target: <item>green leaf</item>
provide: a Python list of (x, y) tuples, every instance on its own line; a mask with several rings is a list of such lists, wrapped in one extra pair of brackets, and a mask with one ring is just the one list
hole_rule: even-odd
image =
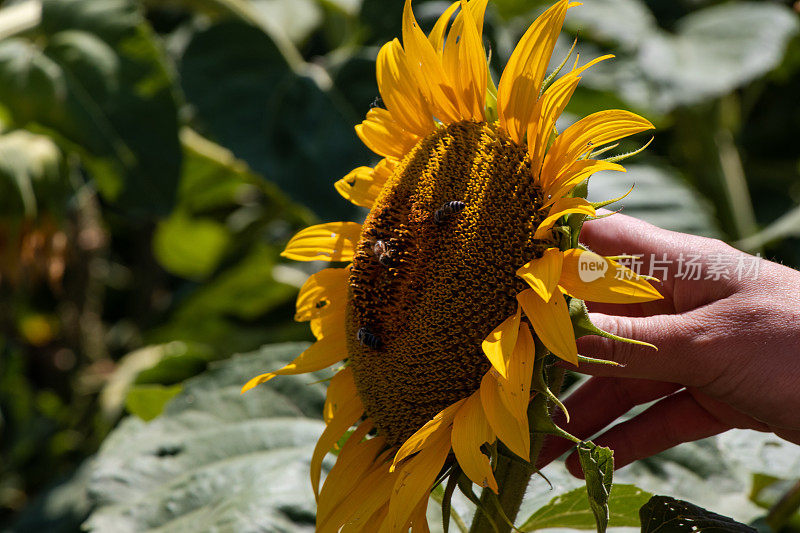
[(139, 214), (163, 213), (168, 210), (174, 200), (181, 160), (178, 138), (178, 101), (169, 71), (161, 50), (135, 2), (131, 0), (43, 0), (41, 24), (29, 39), (15, 38), (0, 42), (0, 102), (8, 109), (15, 124), (22, 126), (30, 124), (52, 133), (65, 147), (80, 152), (105, 198)]
[(601, 172), (589, 178), (589, 200), (595, 202), (623, 196), (633, 184), (634, 190), (617, 204), (612, 204), (608, 209), (621, 209), (624, 214), (642, 219), (665, 229), (713, 237), (720, 235), (709, 203), (703, 200), (701, 195), (682, 180), (676, 171), (666, 167), (641, 164), (626, 165), (627, 171), (624, 175), (617, 172)]
[(155, 257), (166, 270), (173, 274), (194, 280), (203, 280), (213, 273), (231, 241), (231, 234), (224, 225), (212, 219), (192, 217), (185, 212), (178, 210), (157, 225), (153, 240), (153, 250)]
[(745, 431), (731, 431), (718, 436), (717, 443), (720, 453), (749, 472), (763, 474), (783, 479), (797, 479), (796, 473), (800, 471), (800, 447), (779, 437), (773, 433)]
[[(146, 346), (124, 355), (117, 363), (115, 371), (108, 379), (100, 394), (100, 405), (103, 415), (110, 420), (114, 420), (120, 413), (124, 405), (130, 389), (136, 383), (174, 384), (181, 379), (175, 379), (177, 372), (170, 374), (164, 371), (166, 367), (175, 371), (176, 361), (194, 360), (195, 364), (192, 368), (197, 371), (203, 370), (213, 354), (203, 347), (194, 344), (176, 341), (161, 344)], [(142, 373), (148, 373), (149, 379), (139, 380)], [(189, 377), (184, 374), (178, 374), (177, 377)], [(165, 374), (173, 379), (164, 379)], [(198, 364), (197, 360), (201, 358), (202, 362)], [(162, 379), (153, 379), (154, 375)]]
[[(631, 54), (598, 66), (587, 73), (586, 80), (588, 85), (598, 89), (616, 88), (617, 93), (632, 104), (661, 113), (666, 113), (679, 106), (692, 105), (722, 96), (761, 77), (781, 65), (788, 44), (800, 27), (797, 17), (789, 7), (776, 2), (743, 2), (724, 2), (692, 12), (679, 20), (674, 33), (663, 31), (649, 24), (640, 25), (640, 17), (633, 17), (635, 30), (625, 44), (631, 49)], [(599, 33), (600, 38), (612, 30), (609, 20), (629, 22), (627, 17), (616, 14), (612, 17), (604, 16), (592, 26), (607, 26)]]
[[(222, 271), (187, 296), (179, 304), (168, 322), (151, 332), (148, 340), (154, 343), (167, 342), (174, 339), (195, 342), (215, 347), (221, 354), (250, 349), (266, 342), (309, 338), (308, 325), (299, 323), (264, 324), (264, 315), (288, 304), (296, 295), (297, 287), (277, 281), (274, 275), (279, 249), (257, 243), (240, 262)], [(279, 317), (283, 320), (290, 311), (284, 308)]]
[(148, 423), (134, 417), (128, 418), (107, 438), (93, 462), (89, 491), (95, 509), (83, 526), (89, 532), (158, 530), (164, 533), (192, 531), (274, 531), (310, 532), (314, 530), (315, 504), (308, 477), (310, 456), (324, 424), (319, 418), (325, 399), (325, 384), (318, 382), (331, 372), (281, 377), (241, 396), (240, 387), (252, 376), (284, 365), (302, 352), (306, 344), (267, 345), (257, 352), (222, 361), (199, 377), (187, 381), (183, 391), (170, 401), (162, 415)]
[(197, 119), (206, 135), (228, 148), (258, 173), (275, 183), (294, 200), (310, 207), (322, 218), (331, 219), (353, 216), (355, 210), (337, 194), (331, 184), (357, 166), (368, 163), (373, 159), (357, 139), (352, 127), (363, 117), (351, 111), (334, 89), (322, 90), (312, 78), (295, 75), (271, 38), (258, 28), (239, 22), (220, 22), (194, 35), (185, 52), (180, 66), (182, 87), (197, 112)]
[[(581, 487), (555, 497), (528, 518), (519, 529), (524, 532), (542, 529), (559, 527), (577, 529), (594, 529), (596, 525), (595, 517), (586, 496), (586, 490)], [(608, 501), (609, 513), (609, 527), (638, 527), (640, 523), (638, 511), (653, 495), (633, 485), (615, 484)]]
[(591, 508), (595, 518), (598, 532), (605, 533), (609, 520), (609, 497), (612, 488), (613, 466), (613, 452), (610, 448), (597, 446), (590, 442), (585, 442), (577, 446), (579, 461), (585, 477), (587, 491)]
[(171, 386), (155, 385), (136, 385), (129, 390), (126, 398), (125, 405), (128, 412), (140, 418), (145, 421), (149, 421), (159, 416), (163, 411), (168, 401), (178, 394), (183, 388), (181, 384)]
[(702, 531), (704, 533), (755, 533), (756, 530), (727, 517), (706, 510), (691, 503), (665, 496), (655, 496), (640, 509), (641, 533), (674, 533)]

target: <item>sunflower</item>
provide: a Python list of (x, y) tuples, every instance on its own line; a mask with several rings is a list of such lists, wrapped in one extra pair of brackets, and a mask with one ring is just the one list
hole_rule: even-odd
[[(577, 365), (576, 318), (584, 310), (583, 301), (634, 303), (662, 298), (647, 281), (610, 258), (598, 256), (578, 244), (579, 225), (599, 207), (581, 196), (587, 177), (600, 170), (624, 171), (615, 158), (598, 159), (615, 140), (653, 128), (651, 122), (624, 110), (610, 110), (589, 115), (557, 134), (555, 125), (587, 67), (612, 56), (604, 56), (556, 77), (566, 62), (546, 79), (546, 70), (568, 8), (579, 4), (562, 0), (543, 13), (528, 29), (510, 58), (497, 86), (491, 79), (481, 36), (487, 0), (456, 1), (443, 13), (427, 37), (418, 26), (408, 0), (403, 13), (402, 38), (385, 44), (378, 53), (376, 71), (381, 98), (355, 129), (363, 143), (382, 158), (374, 167), (358, 167), (336, 183), (335, 188), (352, 203), (371, 209), (363, 224), (335, 221), (306, 228), (291, 239), (282, 255), (293, 260), (339, 263), (312, 275), (299, 292), (296, 320), (309, 322), (317, 341), (286, 367), (252, 378), (242, 392), (280, 375), (311, 372), (344, 362), (330, 382), (324, 412), (326, 427), (311, 458), (311, 482), (318, 502), (317, 531), (427, 531), (426, 510), (431, 488), (448, 474), (496, 492), (503, 491), (495, 476), (498, 453), (531, 460), (531, 432), (558, 431), (541, 419), (557, 401), (547, 373), (556, 357)], [(320, 490), (322, 458), (335, 449), (338, 457)], [(530, 408), (540, 398), (545, 412)]]

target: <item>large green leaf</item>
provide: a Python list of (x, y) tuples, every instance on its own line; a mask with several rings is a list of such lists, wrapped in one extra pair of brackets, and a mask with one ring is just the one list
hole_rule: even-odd
[(163, 213), (172, 205), (182, 158), (178, 138), (177, 98), (170, 73), (152, 33), (133, 0), (43, 0), (40, 24), (30, 39), (18, 37), (0, 42), (0, 103), (8, 109), (14, 121), (20, 125), (34, 124), (51, 132), (67, 146), (83, 154), (100, 190), (106, 198), (138, 213)]
[(318, 381), (330, 373), (281, 377), (241, 396), (239, 392), (242, 384), (252, 376), (281, 366), (299, 354), (306, 344), (268, 345), (259, 351), (222, 362), (204, 374), (186, 382), (184, 390), (168, 404), (164, 414), (147, 424), (138, 418), (127, 418), (105, 441), (93, 464), (89, 490), (95, 509), (83, 527), (92, 532), (157, 530), (165, 533), (182, 531), (241, 531), (292, 532), (313, 531), (315, 504), (308, 477), (311, 452), (324, 425), (320, 418), (326, 387)]
[[(584, 488), (578, 488), (555, 497), (529, 517), (518, 529), (525, 532), (557, 527), (587, 530), (596, 528), (595, 516), (591, 508)], [(609, 520), (609, 527), (637, 527), (639, 523), (639, 510), (653, 495), (633, 485), (615, 484), (608, 500), (608, 506), (610, 511)]]
[(348, 108), (332, 89), (323, 91), (312, 78), (295, 74), (272, 39), (259, 28), (238, 21), (227, 21), (212, 26), (194, 35), (181, 60), (181, 81), (188, 99), (197, 111), (197, 121), (208, 136), (230, 149), (256, 172), (277, 184), (295, 200), (309, 206), (324, 219), (352, 216), (353, 208), (335, 192), (332, 183), (356, 166), (369, 162), (370, 156), (357, 139), (352, 128), (360, 118)]
[(640, 511), (641, 533), (688, 533), (700, 531), (707, 533), (756, 533), (756, 530), (727, 517), (712, 512), (687, 502), (664, 496), (654, 496)]
[(731, 431), (719, 436), (717, 442), (721, 453), (741, 468), (753, 473), (761, 474), (783, 479), (796, 479), (800, 469), (800, 447), (783, 439), (772, 433), (747, 431)]
[[(609, 507), (612, 516), (610, 526), (614, 526), (614, 490), (622, 484), (630, 484), (654, 494), (663, 494), (686, 500), (732, 517), (741, 522), (748, 522), (763, 514), (762, 510), (750, 500), (746, 488), (751, 482), (752, 475), (742, 457), (752, 457), (753, 464), (768, 456), (764, 453), (770, 444), (759, 442), (757, 433), (750, 431), (734, 430), (721, 436), (683, 444), (650, 458), (638, 461), (614, 473), (615, 487), (611, 492)], [(562, 462), (558, 461), (546, 466), (542, 472), (549, 482), (537, 476), (531, 480), (519, 515), (525, 517), (530, 516), (549, 502), (554, 496), (578, 489), (585, 493), (584, 481), (571, 476)], [(791, 459), (784, 462), (778, 459), (783, 448), (776, 447), (776, 453), (769, 459), (777, 468), (791, 466)], [(724, 443), (729, 438), (736, 441), (736, 445)], [(573, 417), (579, 417), (581, 413), (571, 413)]]
[[(721, 96), (766, 74), (778, 66), (783, 59), (788, 42), (800, 27), (796, 16), (791, 9), (776, 2), (727, 2), (695, 11), (678, 20), (674, 33), (666, 32), (647, 22), (647, 16), (627, 6), (622, 17), (616, 7), (620, 2), (607, 0), (590, 8), (590, 34), (623, 43), (632, 52), (590, 70), (585, 77), (588, 85), (603, 89), (615, 88), (620, 96), (637, 106), (659, 112), (667, 112), (678, 106), (693, 104)], [(620, 20), (628, 21), (633, 20), (633, 32), (620, 32)], [(585, 58), (599, 55), (591, 47), (582, 51)]]
[(601, 172), (589, 179), (589, 200), (600, 201), (619, 197), (624, 194), (633, 186), (632, 192), (622, 200), (609, 206), (608, 209), (622, 209), (622, 213), (645, 220), (657, 226), (675, 231), (715, 237), (719, 234), (713, 213), (707, 202), (672, 170), (668, 168), (642, 164), (626, 164), (627, 172), (623, 174), (618, 172)]
[(580, 29), (581, 38), (587, 38), (594, 41), (616, 43), (621, 45), (627, 49), (634, 49), (643, 41), (656, 30), (656, 19), (645, 3), (639, 0), (596, 0), (582, 4), (579, 9), (571, 10), (566, 22), (568, 28)]

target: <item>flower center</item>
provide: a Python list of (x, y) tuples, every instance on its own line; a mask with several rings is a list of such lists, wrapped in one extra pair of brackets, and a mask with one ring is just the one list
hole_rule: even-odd
[(553, 243), (533, 239), (534, 231), (545, 215), (539, 211), (544, 199), (532, 175), (526, 149), (510, 140), (496, 125), (465, 121), (442, 127), (418, 143), (391, 175), (365, 222), (352, 267), (347, 309), (348, 356), (366, 412), (390, 445), (399, 445), (441, 410), (476, 391), (490, 364), (481, 350), (481, 342), (501, 322), (516, 311), (516, 294), (526, 287), (514, 274), (520, 266), (543, 253)]

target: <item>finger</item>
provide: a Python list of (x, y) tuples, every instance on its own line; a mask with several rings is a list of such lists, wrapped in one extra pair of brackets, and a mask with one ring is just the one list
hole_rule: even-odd
[(581, 337), (577, 342), (579, 353), (591, 357), (613, 361), (622, 366), (582, 363), (573, 370), (590, 375), (636, 378), (679, 383), (688, 386), (699, 386), (709, 383), (717, 375), (716, 364), (703, 359), (710, 339), (704, 326), (703, 314), (698, 310), (678, 315), (658, 315), (647, 317), (622, 317), (591, 313), (589, 318), (600, 329), (621, 337), (647, 342), (656, 346), (657, 351), (650, 347), (617, 341), (594, 335)]
[[(667, 298), (648, 302), (625, 304), (613, 304), (597, 302), (585, 302), (590, 312), (600, 313), (608, 315), (637, 317), (641, 317), (662, 314), (676, 314), (673, 302)], [(660, 287), (656, 288), (662, 292)], [(658, 284), (653, 283), (654, 287)]]
[[(595, 377), (590, 379), (571, 394), (564, 402), (566, 408), (572, 415), (570, 422), (566, 424), (565, 417), (559, 412), (553, 420), (562, 428), (578, 438), (588, 439), (634, 407), (654, 400), (675, 392), (681, 386), (673, 383), (656, 382), (647, 380), (600, 377)], [(574, 446), (572, 442), (565, 439), (553, 437), (546, 439), (537, 461), (537, 467), (542, 468)]]
[(648, 307), (664, 308), (665, 304), (672, 304), (678, 312), (695, 308), (730, 294), (735, 290), (734, 280), (718, 279), (714, 281), (704, 279), (708, 274), (711, 263), (719, 263), (719, 257), (728, 257), (737, 252), (718, 240), (664, 230), (640, 220), (620, 214), (614, 215), (590, 221), (583, 225), (580, 236), (581, 241), (594, 251), (602, 255), (634, 255), (642, 257), (625, 265), (638, 273), (655, 277), (663, 281), (655, 286), (665, 297), (665, 301)]
[[(712, 436), (731, 429), (731, 426), (716, 419), (698, 404), (689, 391), (683, 390), (665, 398), (635, 417), (613, 427), (593, 441), (599, 446), (610, 447), (614, 452), (614, 469), (620, 468), (636, 460), (646, 458), (682, 443), (693, 441)], [(583, 477), (577, 455), (572, 453), (567, 460), (567, 467), (571, 473), (577, 477)]]

